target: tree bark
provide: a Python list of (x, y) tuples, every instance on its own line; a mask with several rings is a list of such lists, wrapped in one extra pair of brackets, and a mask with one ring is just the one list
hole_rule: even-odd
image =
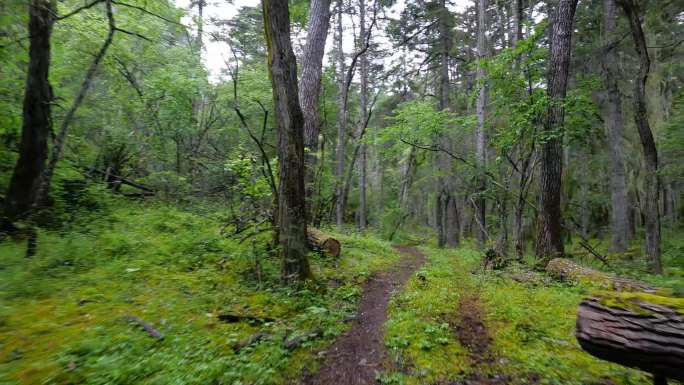
[(580, 303), (577, 316), (576, 338), (584, 350), (599, 358), (652, 373), (656, 379), (662, 381), (666, 378), (684, 380), (684, 316), (676, 306), (684, 306), (682, 299), (667, 298), (645, 294), (606, 293), (598, 297), (589, 298)]
[(536, 254), (538, 258), (556, 257), (565, 254), (561, 235), (561, 183), (563, 162), (562, 157), (562, 140), (564, 116), (564, 109), (563, 104), (566, 94), (571, 52), (571, 45), (574, 17), (578, 0), (559, 0), (556, 9), (556, 13), (551, 26), (551, 38), (547, 94), (550, 102), (543, 128), (544, 135), (541, 158), (538, 233), (536, 248)]
[(307, 232), (304, 175), (304, 118), (299, 104), (296, 61), (290, 39), (289, 5), (287, 0), (262, 0), (265, 34), (268, 50), (268, 63), (278, 130), (279, 192), (278, 228), (282, 262), (281, 275), (284, 283), (295, 284), (312, 277), (307, 256)]
[(659, 200), (660, 182), (658, 174), (658, 155), (655, 141), (648, 120), (646, 95), (645, 91), (650, 69), (650, 59), (637, 7), (633, 0), (618, 0), (618, 4), (622, 7), (628, 19), (632, 36), (639, 59), (639, 71), (637, 79), (633, 82), (634, 86), (633, 96), (634, 104), (634, 119), (641, 140), (645, 167), (644, 184), (644, 201), (643, 208), (645, 217), (646, 237), (646, 252), (651, 260), (653, 272), (659, 274), (663, 273), (661, 258), (661, 235), (660, 216), (658, 204)]
[(454, 195), (449, 195), (446, 204), (445, 230), (446, 234), (446, 246), (451, 248), (459, 246), (460, 242), (460, 225), (458, 209), (458, 203)]
[(515, 0), (511, 2), (511, 6), (513, 15), (513, 20), (511, 34), (511, 46), (516, 47), (519, 41), (523, 39), (522, 26), (523, 15), (524, 9), (523, 4), (523, 0)]
[(605, 49), (602, 56), (603, 73), (605, 92), (604, 109), (604, 124), (608, 139), (610, 148), (611, 171), (610, 180), (611, 208), (611, 231), (612, 235), (611, 248), (612, 252), (622, 252), (626, 251), (629, 238), (629, 223), (628, 214), (629, 206), (622, 139), (624, 127), (620, 94), (617, 81), (619, 74), (617, 55), (611, 44), (615, 38), (616, 20), (616, 7), (615, 0), (603, 0), (603, 25), (602, 38)]
[(14, 220), (27, 215), (39, 197), (38, 192), (48, 152), (48, 140), (51, 130), (51, 104), (53, 97), (49, 76), (51, 45), (50, 40), (55, 19), (56, 7), (52, 0), (33, 0), (28, 4), (29, 18), (28, 28), (29, 38), (29, 61), (24, 93), (23, 108), (22, 134), (19, 149), (19, 158), (15, 166), (4, 204), (4, 214), (9, 223)]
[[(304, 118), (305, 171), (306, 175), (306, 184), (309, 212), (311, 214), (312, 201), (315, 181), (315, 173), (317, 161), (318, 141), (321, 125), (321, 118), (319, 108), (319, 101), (322, 71), (322, 63), (325, 50), (325, 45), (330, 23), (330, 0), (311, 0), (310, 5), (307, 38), (303, 51), (301, 76), (299, 86), (299, 97)], [(309, 220), (314, 219), (309, 215)]]
[(485, 121), (485, 112), (487, 100), (487, 86), (485, 83), (485, 72), (481, 62), (486, 59), (489, 54), (486, 33), (488, 27), (487, 12), (487, 0), (477, 0), (477, 14), (478, 18), (477, 29), (477, 46), (478, 64), (476, 74), (479, 90), (476, 106), (477, 124), (475, 136), (476, 149), (477, 183), (477, 195), (475, 201), (476, 218), (480, 225), (476, 231), (476, 237), (480, 248), (483, 248), (486, 240), (486, 202), (484, 198), (484, 192), (486, 188), (486, 182), (483, 173), (486, 166), (486, 144)]
[[(438, 236), (438, 246), (443, 247), (454, 243), (454, 235), (449, 233), (454, 231), (455, 224), (449, 221), (456, 219), (448, 213), (452, 192), (450, 180), (454, 177), (451, 175), (452, 167), (452, 159), (446, 154), (440, 151), (436, 156), (437, 168), (440, 174), (437, 180), (437, 188), (438, 192), (436, 210), (437, 219), (436, 224)], [(439, 34), (439, 45), (441, 59), (439, 77), (439, 110), (450, 110), (450, 80), (449, 65), (451, 42), (451, 32), (448, 18), (449, 16), (449, 11), (446, 5), (446, 1), (442, 1), (438, 20)], [(450, 148), (450, 139), (447, 134), (442, 134), (437, 139), (439, 147)]]
[[(366, 192), (367, 166), (367, 160), (366, 145), (359, 134), (360, 145), (359, 184), (359, 218), (358, 227), (362, 230), (366, 228), (367, 224), (367, 196)], [(360, 130), (366, 130), (365, 126), (369, 116), (368, 105), (368, 72), (369, 62), (367, 53), (363, 53), (359, 59), (360, 91), (361, 125)], [(366, 18), (366, 5), (365, 0), (359, 0), (359, 50), (364, 45), (367, 33)]]
[(344, 190), (344, 183), (343, 178), (344, 174), (346, 153), (347, 103), (346, 93), (347, 93), (345, 61), (343, 46), (343, 25), (342, 21), (343, 9), (343, 0), (338, 0), (337, 5), (336, 58), (337, 64), (339, 96), (338, 97), (338, 121), (337, 140), (335, 170), (336, 186), (336, 226), (342, 226), (344, 221), (344, 214), (346, 206)]

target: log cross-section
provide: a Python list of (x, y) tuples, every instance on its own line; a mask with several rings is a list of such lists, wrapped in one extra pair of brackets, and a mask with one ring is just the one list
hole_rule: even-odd
[(339, 257), (341, 252), (341, 246), (340, 242), (336, 239), (317, 229), (309, 227), (307, 230), (307, 239), (311, 248), (315, 250), (322, 251), (328, 255), (334, 257)]
[(604, 296), (592, 297), (581, 302), (578, 311), (576, 336), (579, 343), (584, 350), (599, 358), (652, 373), (657, 378), (669, 378), (684, 381), (684, 315), (679, 307), (684, 300), (662, 297), (641, 293), (635, 294), (609, 293)]

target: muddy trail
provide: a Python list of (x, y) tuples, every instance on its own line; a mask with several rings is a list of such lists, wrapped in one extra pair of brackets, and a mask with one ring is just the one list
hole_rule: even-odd
[[(499, 357), (491, 350), (492, 338), (483, 318), (483, 309), (480, 297), (477, 293), (472, 291), (464, 293), (459, 302), (458, 309), (455, 315), (456, 321), (451, 322), (453, 330), (462, 346), (468, 349), (470, 360), (473, 366), (472, 374), (464, 380), (455, 382), (449, 385), (507, 385), (511, 379), (498, 373)], [(525, 383), (532, 384), (538, 384), (539, 378), (535, 375), (529, 375)]]
[(382, 372), (386, 365), (386, 352), (384, 344), (384, 324), (387, 319), (387, 311), (388, 303), (392, 295), (403, 286), (413, 273), (417, 269), (425, 262), (426, 258), (418, 249), (412, 246), (402, 246), (396, 248), (405, 257), (391, 269), (387, 271), (373, 274), (365, 284), (357, 315), (351, 328), (337, 339), (335, 343), (326, 350), (326, 358), (322, 368), (319, 372), (305, 379), (303, 383), (307, 385), (356, 385), (375, 384), (377, 372)]

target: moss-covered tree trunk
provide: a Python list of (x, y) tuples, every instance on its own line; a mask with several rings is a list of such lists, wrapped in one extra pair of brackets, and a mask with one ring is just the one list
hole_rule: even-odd
[(294, 284), (311, 277), (311, 273), (308, 260), (307, 233), (304, 175), (304, 117), (299, 103), (298, 92), (296, 59), (292, 49), (290, 38), (289, 6), (287, 0), (262, 0), (265, 34), (268, 50), (268, 64), (272, 87), (278, 129), (279, 189), (278, 227), (282, 261), (281, 270), (282, 279), (287, 283)]

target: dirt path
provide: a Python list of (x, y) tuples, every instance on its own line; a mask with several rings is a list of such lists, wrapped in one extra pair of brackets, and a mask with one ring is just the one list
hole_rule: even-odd
[(396, 249), (406, 257), (390, 270), (372, 275), (365, 285), (357, 316), (352, 327), (338, 338), (334, 344), (327, 349), (326, 360), (321, 370), (315, 375), (304, 380), (305, 385), (353, 385), (372, 384), (376, 383), (376, 373), (382, 371), (386, 361), (386, 353), (384, 343), (384, 324), (387, 319), (387, 308), (389, 300), (393, 293), (405, 284), (415, 270), (425, 262), (425, 256), (413, 246), (403, 246)]

